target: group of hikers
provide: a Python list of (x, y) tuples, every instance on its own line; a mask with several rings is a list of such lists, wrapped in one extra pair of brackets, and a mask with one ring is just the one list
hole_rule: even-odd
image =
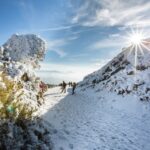
[(68, 87), (72, 87), (72, 95), (75, 94), (75, 90), (77, 85), (75, 82), (70, 82), (67, 84), (64, 80), (60, 85), (61, 87), (61, 93), (66, 93), (66, 88), (68, 84), (70, 86)]
[[(44, 103), (44, 97), (43, 96), (44, 94), (48, 89), (47, 83), (46, 85), (45, 83), (41, 81), (39, 85), (40, 90), (39, 91), (37, 97), (39, 104), (41, 104), (41, 100), (40, 102), (39, 99), (42, 99)], [(67, 84), (69, 87), (72, 87), (72, 95), (76, 94), (75, 93), (75, 91), (77, 84), (75, 82), (71, 82), (67, 83), (64, 81), (60, 84), (61, 88), (61, 93), (66, 93)]]
[[(40, 81), (38, 87), (39, 85), (39, 90), (37, 96), (38, 103), (41, 105), (43, 100), (44, 103), (44, 94), (48, 89), (48, 85), (42, 81)], [(75, 90), (77, 85), (75, 82), (71, 82), (67, 83), (64, 81), (60, 84), (61, 88), (61, 93), (66, 93), (67, 84), (69, 87), (72, 87), (72, 95), (75, 94)], [(30, 80), (30, 79), (27, 73), (25, 73), (21, 76), (21, 80), (25, 82), (31, 81)]]
[[(75, 91), (77, 84), (78, 83), (72, 82), (67, 83), (64, 81), (60, 84), (61, 88), (61, 93), (66, 93), (67, 84), (69, 87), (72, 87), (72, 95), (76, 94), (75, 93)], [(41, 81), (39, 85), (40, 90), (38, 94), (38, 99), (41, 98), (44, 100), (43, 95), (48, 89), (47, 83), (46, 85), (45, 83)]]

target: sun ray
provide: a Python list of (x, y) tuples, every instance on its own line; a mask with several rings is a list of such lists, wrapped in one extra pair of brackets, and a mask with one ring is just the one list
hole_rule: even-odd
[(128, 53), (127, 57), (129, 57), (129, 54), (130, 56), (132, 52), (135, 47), (134, 45), (131, 45), (131, 47)]
[(150, 38), (148, 42), (148, 40), (143, 40), (143, 43), (150, 44)]
[(141, 55), (144, 55), (144, 53), (141, 45), (138, 45), (138, 47), (140, 51)]
[(141, 47), (142, 45), (146, 50), (150, 51), (150, 47), (149, 49), (145, 44), (141, 43)]
[(133, 28), (132, 26), (130, 33), (127, 33), (126, 40), (127, 38), (127, 42), (130, 46), (129, 45), (129, 50), (127, 56), (128, 58), (131, 55), (133, 55), (134, 59), (133, 60), (133, 64), (131, 65), (133, 65), (135, 76), (137, 73), (137, 67), (139, 62), (138, 62), (139, 60), (139, 56), (143, 56), (145, 51), (144, 51), (145, 49), (149, 51), (150, 51), (150, 48), (147, 46), (150, 45), (150, 38), (149, 41), (147, 38), (146, 40), (146, 35), (142, 29), (140, 28), (139, 30), (135, 25)]
[(136, 67), (137, 69), (137, 45), (135, 45), (134, 58), (134, 71), (135, 75), (137, 72)]

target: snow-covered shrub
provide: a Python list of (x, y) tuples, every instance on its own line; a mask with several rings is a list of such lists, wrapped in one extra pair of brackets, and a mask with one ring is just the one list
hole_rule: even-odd
[(20, 99), (23, 95), (27, 95), (24, 93), (20, 92), (23, 88), (23, 87), (19, 81), (19, 83), (12, 80), (5, 74), (1, 73), (0, 76), (0, 149), (6, 150), (5, 149), (11, 150), (9, 149), (16, 150), (20, 150), (24, 149), (28, 150), (35, 149), (40, 149), (49, 150), (52, 148), (52, 144), (50, 138), (50, 134), (42, 120), (36, 118), (33, 114), (36, 110), (28, 104), (24, 103), (21, 102)]
[(7, 120), (3, 121), (5, 120), (0, 121), (0, 149), (3, 150), (51, 150), (52, 148), (52, 144), (50, 138), (51, 138), (50, 135), (49, 131), (46, 128), (44, 123), (43, 125), (43, 120), (39, 119), (35, 119), (37, 120), (23, 120), (16, 122), (11, 121)]
[(42, 120), (37, 119), (36, 113), (34, 113), (39, 107), (39, 102), (41, 105), (40, 99), (38, 98), (40, 79), (35, 76), (33, 69), (39, 66), (39, 61), (43, 59), (45, 51), (45, 42), (40, 38), (35, 35), (30, 34), (28, 35), (13, 35), (4, 45), (0, 47), (0, 149), (24, 150), (39, 149), (50, 150), (52, 146), (51, 145), (49, 133), (44, 125)]
[(40, 80), (35, 75), (33, 69), (38, 66), (39, 61), (43, 59), (44, 57), (46, 46), (45, 42), (40, 38), (37, 36), (32, 34), (24, 35), (18, 35), (14, 34), (3, 46), (0, 47), (0, 71), (5, 73), (13, 82), (16, 82), (22, 86), (22, 88), (16, 92), (15, 91), (15, 96), (18, 96), (17, 101), (15, 98), (14, 102), (19, 103), (17, 102), (24, 104), (24, 106), (28, 107), (34, 110), (38, 108), (39, 104), (41, 104), (41, 99), (38, 98), (38, 94), (40, 90), (39, 88)]
[(19, 83), (12, 80), (8, 78), (6, 74), (1, 73), (0, 76), (1, 81), (2, 85), (0, 85), (0, 118), (3, 119), (11, 119), (15, 120), (19, 119), (32, 119), (33, 115), (33, 113), (37, 110), (27, 104), (21, 102), (20, 99), (25, 93), (22, 92), (22, 90), (23, 86)]

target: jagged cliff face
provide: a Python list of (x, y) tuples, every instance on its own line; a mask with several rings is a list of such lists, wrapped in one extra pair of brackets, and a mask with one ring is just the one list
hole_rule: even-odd
[(138, 96), (140, 100), (150, 100), (150, 52), (149, 47), (150, 49), (150, 44), (148, 40), (147, 42), (143, 43), (141, 47), (137, 46), (133, 46), (133, 45), (125, 49), (113, 59), (109, 63), (99, 70), (85, 77), (84, 79), (79, 85), (83, 90), (89, 87), (92, 87), (98, 89), (96, 90), (101, 90), (105, 89), (112, 92), (117, 92), (115, 93), (123, 95), (128, 94), (134, 94)]

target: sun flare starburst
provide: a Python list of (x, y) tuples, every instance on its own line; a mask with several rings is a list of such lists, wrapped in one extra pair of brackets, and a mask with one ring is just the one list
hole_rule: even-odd
[(128, 43), (129, 43), (134, 46), (138, 46), (142, 44), (145, 38), (145, 34), (144, 34), (143, 30), (136, 29), (132, 29), (131, 31), (132, 32), (127, 35)]
[(143, 35), (139, 33), (134, 33), (136, 34), (133, 34), (129, 37), (130, 41), (133, 45), (139, 45), (143, 42), (144, 36)]
[(127, 42), (130, 46), (130, 50), (128, 54), (128, 56), (132, 54), (130, 53), (134, 54), (134, 67), (135, 73), (137, 72), (136, 67), (137, 69), (138, 61), (138, 56), (140, 55), (144, 55), (144, 51), (146, 50), (150, 51), (150, 40), (148, 40), (147, 41), (146, 36), (142, 29), (139, 30), (137, 27), (136, 29), (134, 28), (132, 29), (131, 30), (131, 34), (130, 32), (127, 36), (127, 41), (129, 42)]

